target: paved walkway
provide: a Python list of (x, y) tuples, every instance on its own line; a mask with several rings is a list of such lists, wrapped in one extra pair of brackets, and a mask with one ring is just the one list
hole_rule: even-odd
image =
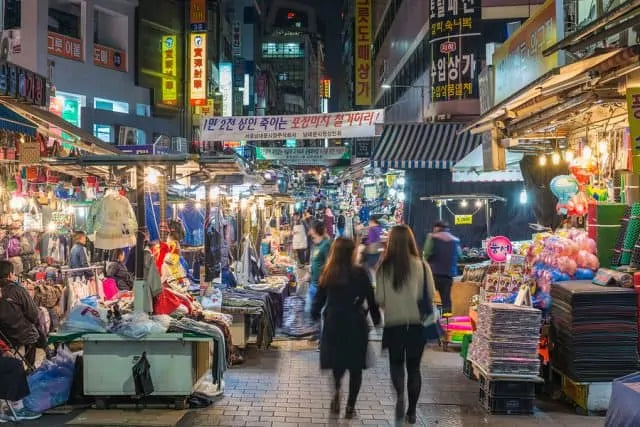
[[(306, 341), (276, 341), (271, 349), (265, 352), (251, 351), (244, 365), (231, 369), (225, 374), (226, 386), (224, 397), (209, 408), (188, 411), (177, 427), (234, 426), (267, 426), (271, 427), (298, 426), (322, 426), (393, 425), (394, 398), (389, 378), (386, 358), (379, 357), (375, 368), (365, 371), (362, 389), (357, 404), (358, 418), (348, 421), (328, 415), (332, 384), (330, 374), (318, 371), (318, 354)], [(456, 352), (444, 353), (438, 349), (430, 349), (425, 354), (423, 362), (423, 389), (418, 408), (418, 426), (457, 427), (485, 426), (506, 427), (553, 426), (576, 427), (603, 426), (603, 418), (577, 416), (568, 405), (537, 401), (538, 408), (533, 416), (489, 416), (477, 405), (479, 385), (462, 375), (461, 359)], [(21, 424), (28, 427), (62, 426), (78, 412), (64, 416), (47, 415), (37, 421)], [(346, 378), (343, 385), (346, 396)], [(346, 399), (343, 395), (343, 413)], [(101, 425), (97, 419), (95, 425)]]
[[(365, 371), (362, 389), (357, 404), (358, 418), (347, 422), (342, 418), (332, 418), (329, 414), (332, 378), (318, 369), (318, 353), (303, 343), (282, 341), (274, 343), (275, 348), (260, 354), (251, 354), (245, 365), (230, 370), (226, 376), (225, 397), (209, 409), (193, 411), (187, 414), (179, 426), (286, 426), (377, 425), (386, 426), (393, 425), (394, 399), (388, 373), (387, 358), (379, 357), (376, 368)], [(423, 389), (418, 409), (419, 425), (451, 427), (465, 426), (563, 426), (570, 427), (603, 426), (603, 418), (577, 416), (569, 406), (552, 403), (537, 402), (539, 408), (533, 416), (489, 416), (477, 405), (479, 384), (464, 377), (461, 367), (462, 361), (458, 354), (453, 352), (444, 353), (437, 349), (430, 349), (425, 353), (423, 369)], [(347, 380), (343, 382), (343, 413), (346, 400)]]

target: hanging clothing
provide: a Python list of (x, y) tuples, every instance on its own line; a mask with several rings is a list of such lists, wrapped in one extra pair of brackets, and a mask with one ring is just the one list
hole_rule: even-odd
[(94, 243), (96, 248), (105, 249), (115, 249), (135, 246), (137, 242), (136, 235), (138, 226), (135, 214), (128, 199), (125, 197), (115, 192), (107, 192), (103, 198), (95, 201), (92, 205), (89, 212), (87, 228), (90, 232), (90, 238)]
[(304, 225), (301, 222), (293, 226), (293, 250), (300, 250), (307, 249), (307, 238)]

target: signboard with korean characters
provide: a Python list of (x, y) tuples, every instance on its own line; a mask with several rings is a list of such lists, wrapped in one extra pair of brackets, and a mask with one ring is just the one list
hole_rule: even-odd
[(364, 138), (376, 136), (376, 124), (381, 125), (384, 121), (384, 109), (322, 114), (263, 116), (207, 117), (201, 120), (201, 141), (270, 140), (291, 139), (359, 138)]
[(93, 61), (95, 65), (102, 67), (124, 72), (127, 72), (126, 52), (122, 50), (109, 47), (97, 44), (94, 44), (94, 54)]
[(207, 30), (207, 4), (206, 0), (190, 0), (189, 9), (191, 31), (198, 32), (203, 32)]
[(206, 105), (207, 100), (206, 93), (206, 33), (192, 33), (190, 36), (190, 104), (193, 106), (199, 106)]
[(162, 103), (168, 105), (177, 105), (178, 96), (177, 93), (177, 53), (177, 35), (166, 35), (162, 37), (162, 76), (162, 88), (161, 92), (162, 96)]
[(291, 165), (311, 165), (334, 164), (341, 161), (349, 161), (351, 152), (347, 147), (299, 147), (295, 148), (277, 147), (256, 147), (256, 160), (275, 161)]
[(480, 0), (430, 0), (430, 28), (431, 66), (431, 101), (435, 102), (473, 98), (478, 98), (478, 70), (480, 53), (484, 46), (480, 41), (480, 34), (481, 9)]
[(48, 32), (48, 44), (47, 49), (49, 54), (72, 60), (81, 61), (84, 59), (82, 46), (83, 42), (82, 40), (52, 32)]
[(373, 17), (371, 0), (352, 0), (355, 4), (354, 14), (355, 44), (354, 51), (355, 77), (354, 75), (355, 89), (355, 105), (366, 106), (372, 104), (372, 69), (371, 46), (373, 42), (372, 29), (372, 21)]

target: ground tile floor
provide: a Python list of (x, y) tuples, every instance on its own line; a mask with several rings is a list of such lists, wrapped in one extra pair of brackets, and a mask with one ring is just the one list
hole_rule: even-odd
[[(263, 352), (251, 350), (244, 365), (229, 370), (226, 374), (225, 395), (210, 408), (187, 411), (176, 426), (320, 426), (393, 425), (394, 398), (389, 378), (387, 362), (384, 354), (378, 358), (376, 367), (365, 371), (362, 388), (357, 406), (358, 416), (353, 420), (331, 417), (329, 413), (332, 380), (329, 374), (318, 370), (318, 352), (304, 341), (276, 341), (270, 350)], [(603, 426), (604, 418), (578, 416), (570, 406), (556, 402), (538, 401), (534, 416), (489, 416), (478, 405), (479, 385), (463, 376), (461, 358), (453, 351), (445, 353), (436, 348), (426, 351), (423, 361), (423, 388), (418, 408), (418, 425), (448, 427), (492, 426), (501, 427), (557, 426), (572, 427)], [(65, 416), (47, 415), (37, 422), (27, 423), (22, 425), (65, 426), (78, 413)], [(174, 417), (157, 416), (157, 423), (146, 417), (146, 423), (140, 425), (162, 425), (163, 417), (172, 426)], [(343, 414), (346, 401), (346, 380), (343, 401)], [(128, 426), (136, 425), (135, 418), (126, 422)], [(97, 419), (95, 425), (101, 425)]]

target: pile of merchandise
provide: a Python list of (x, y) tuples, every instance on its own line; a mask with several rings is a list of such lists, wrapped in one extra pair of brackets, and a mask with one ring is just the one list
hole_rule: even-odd
[(470, 347), (469, 357), (478, 367), (489, 375), (510, 375), (522, 377), (536, 377), (539, 372), (539, 360), (537, 354), (537, 349), (540, 333), (541, 312), (537, 309), (509, 304), (489, 303), (481, 303), (478, 310), (478, 328)]
[(551, 291), (553, 301), (551, 311), (552, 318), (551, 337), (552, 344), (551, 361), (554, 366), (573, 380), (579, 382), (606, 382), (638, 370), (638, 359), (637, 344), (638, 336), (636, 292), (631, 289), (598, 286), (587, 282), (576, 282), (555, 283)]

